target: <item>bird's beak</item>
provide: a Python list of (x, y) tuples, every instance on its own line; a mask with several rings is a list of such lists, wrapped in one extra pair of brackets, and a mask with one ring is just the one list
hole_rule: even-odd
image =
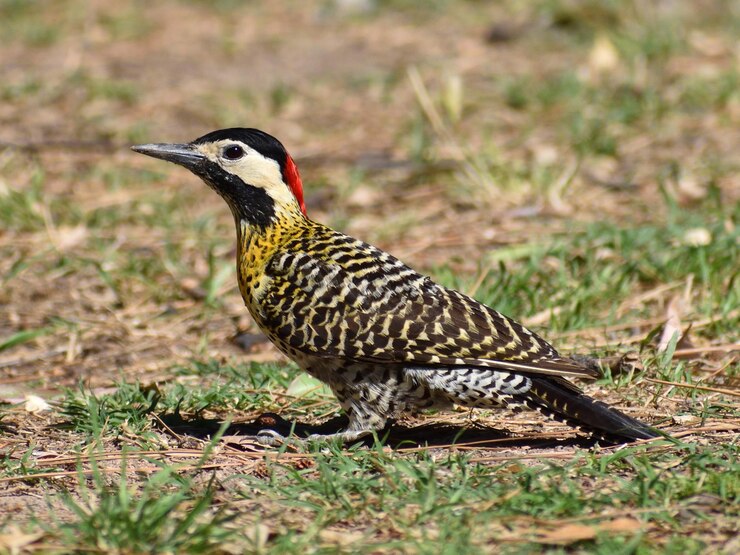
[(195, 169), (203, 163), (206, 159), (204, 155), (194, 149), (194, 147), (188, 144), (144, 144), (130, 147), (133, 151), (174, 163), (182, 166), (191, 170)]

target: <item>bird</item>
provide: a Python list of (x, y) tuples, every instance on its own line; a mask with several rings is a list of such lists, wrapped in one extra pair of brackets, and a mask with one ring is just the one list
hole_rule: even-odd
[[(237, 241), (236, 269), (240, 293), (253, 320), (274, 345), (300, 368), (330, 387), (348, 420), (345, 428), (317, 438), (352, 442), (380, 432), (404, 414), (431, 409), (448, 410), (455, 407), (531, 409), (592, 435), (623, 443), (658, 437), (655, 429), (586, 394), (568, 378), (595, 379), (598, 368), (584, 357), (560, 355), (550, 343), (518, 322), (464, 294), (441, 285), (382, 250), (308, 218), (302, 181), (294, 160), (278, 139), (256, 128), (230, 128), (210, 132), (189, 143), (143, 144), (130, 147), (133, 151), (182, 166), (192, 172), (226, 201), (235, 221)], [(286, 439), (274, 430), (260, 431), (261, 442), (275, 446)]]

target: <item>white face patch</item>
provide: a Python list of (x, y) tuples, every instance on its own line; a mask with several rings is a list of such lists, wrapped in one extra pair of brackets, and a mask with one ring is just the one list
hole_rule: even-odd
[[(211, 161), (217, 164), (226, 171), (237, 176), (246, 183), (252, 186), (264, 189), (275, 202), (275, 211), (280, 211), (290, 206), (298, 206), (298, 202), (289, 187), (284, 183), (280, 167), (277, 161), (264, 156), (243, 142), (232, 140), (222, 140), (216, 142), (199, 145), (195, 148)], [(238, 148), (244, 153), (239, 157), (235, 157), (239, 152)]]

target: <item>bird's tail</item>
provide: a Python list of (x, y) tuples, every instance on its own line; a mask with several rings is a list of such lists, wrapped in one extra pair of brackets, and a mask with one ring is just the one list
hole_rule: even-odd
[(645, 424), (609, 406), (586, 395), (570, 382), (558, 378), (530, 375), (532, 385), (528, 392), (521, 397), (521, 402), (529, 407), (555, 419), (589, 432), (598, 434), (609, 440), (628, 441), (658, 437), (660, 434)]

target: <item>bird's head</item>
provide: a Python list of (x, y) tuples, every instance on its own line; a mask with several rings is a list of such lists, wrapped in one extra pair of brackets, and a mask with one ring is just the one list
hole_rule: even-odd
[(248, 128), (232, 128), (212, 132), (186, 144), (148, 144), (133, 146), (134, 151), (181, 165), (193, 172), (225, 199), (237, 220), (246, 220), (249, 224), (259, 227), (266, 227), (280, 213), (305, 214), (302, 183), (296, 165), (281, 143), (270, 135), (260, 130)]

